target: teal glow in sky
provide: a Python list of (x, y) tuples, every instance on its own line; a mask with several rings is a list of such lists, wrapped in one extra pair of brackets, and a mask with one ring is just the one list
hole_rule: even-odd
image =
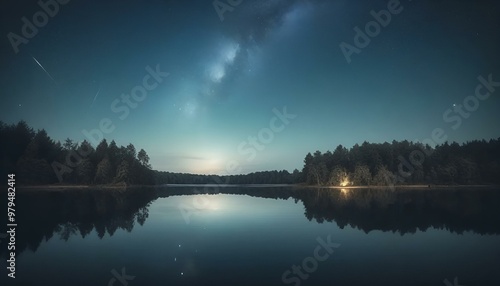
[[(306, 152), (333, 150), (339, 143), (349, 147), (357, 143), (399, 140), (423, 140), (430, 137), (434, 129), (442, 128), (450, 141), (499, 138), (500, 88), (500, 33), (499, 4), (495, 1), (362, 1), (284, 1), (244, 1), (223, 13), (223, 22), (211, 1), (71, 1), (58, 5), (58, 10), (25, 42), (12, 46), (12, 33), (23, 38), (23, 17), (32, 22), (35, 14), (44, 9), (34, 1), (10, 1), (2, 12), (1, 95), (0, 120), (10, 123), (24, 120), (37, 129), (44, 129), (57, 141), (68, 137), (80, 142), (88, 137), (83, 130), (99, 129), (104, 118), (105, 138), (123, 146), (130, 142), (148, 152), (153, 168), (164, 171), (226, 174), (228, 169), (243, 173), (265, 170), (301, 168)], [(400, 12), (392, 15), (390, 21), (348, 62), (339, 46), (344, 42), (356, 47), (356, 26), (362, 31), (374, 18), (372, 11), (379, 14), (396, 4)], [(489, 98), (474, 101), (477, 84), (483, 84), (482, 92), (490, 92)], [(291, 118), (279, 118), (273, 108), (283, 113), (285, 107)], [(479, 78), (490, 79), (489, 90)]]

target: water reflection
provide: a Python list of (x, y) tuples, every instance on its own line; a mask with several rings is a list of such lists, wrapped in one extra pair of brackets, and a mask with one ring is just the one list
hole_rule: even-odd
[(347, 189), (343, 188), (341, 189), (340, 190), (340, 191), (343, 196), (347, 197), (349, 193), (351, 190), (352, 189)]
[(354, 227), (367, 232), (374, 230), (397, 232), (401, 234), (414, 233), (418, 230), (424, 231), (430, 228), (444, 229), (459, 234), (469, 230), (479, 234), (500, 234), (500, 192), (491, 190), (430, 190), (420, 189), (412, 190), (404, 189), (395, 191), (375, 189), (348, 189), (334, 190), (322, 189), (317, 191), (316, 196), (306, 192), (298, 192), (298, 196), (304, 204), (306, 210), (305, 214), (308, 219), (320, 222), (335, 222), (341, 228), (348, 226)]
[[(243, 187), (229, 187), (216, 189), (210, 193), (245, 195), (254, 197), (285, 200), (292, 199), (304, 205), (305, 217), (310, 221), (321, 223), (335, 223), (341, 228), (348, 226), (368, 232), (374, 230), (389, 231), (401, 234), (413, 233), (431, 228), (444, 229), (456, 233), (469, 231), (481, 234), (500, 234), (500, 192), (493, 190), (436, 190), (418, 189), (414, 190), (348, 189), (327, 189), (280, 187), (253, 188)], [(152, 201), (160, 197), (200, 194), (199, 190), (183, 187), (168, 187), (159, 189), (129, 189), (125, 191), (95, 190), (76, 190), (68, 192), (51, 191), (43, 192), (18, 193), (17, 202), (17, 254), (27, 250), (36, 251), (42, 241), (46, 241), (57, 235), (61, 240), (67, 240), (74, 235), (85, 237), (95, 230), (99, 239), (107, 235), (112, 236), (119, 228), (131, 232), (136, 224), (143, 225), (148, 217), (148, 207)], [(228, 206), (220, 204), (210, 204), (210, 211), (222, 211)], [(6, 248), (1, 247), (0, 256), (5, 257)], [(238, 204), (230, 207), (238, 211)]]
[[(445, 229), (451, 232), (460, 233), (470, 231), (480, 234), (500, 234), (500, 191), (488, 189), (398, 189), (394, 190), (384, 189), (354, 189), (350, 188), (332, 189), (278, 187), (258, 188), (235, 187), (219, 188), (219, 193), (246, 195), (256, 197), (279, 199), (293, 199), (297, 202), (301, 201), (304, 205), (306, 218), (320, 223), (329, 222), (335, 222), (341, 229), (349, 225), (367, 232), (374, 230), (390, 231), (402, 234), (409, 233), (414, 233), (418, 230), (424, 231), (430, 228)], [(199, 190), (177, 187), (160, 190), (158, 195), (165, 197), (176, 195), (185, 195), (200, 194)]]
[[(21, 253), (27, 249), (35, 252), (43, 240), (47, 241), (56, 235), (61, 239), (67, 241), (72, 235), (80, 235), (83, 239), (94, 230), (101, 239), (107, 234), (111, 237), (119, 228), (131, 232), (136, 222), (140, 225), (144, 224), (148, 216), (148, 204), (157, 197), (153, 189), (103, 190), (83, 190), (59, 191), (40, 191), (18, 192), (16, 198), (16, 217), (18, 224), (16, 232), (16, 253)], [(0, 256), (5, 257), (7, 248), (1, 247)]]

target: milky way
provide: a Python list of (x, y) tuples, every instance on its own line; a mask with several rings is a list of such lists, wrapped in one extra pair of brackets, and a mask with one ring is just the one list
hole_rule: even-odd
[[(219, 1), (228, 5), (222, 20), (212, 1), (153, 0), (149, 1), (67, 1), (45, 24), (32, 30), (24, 26), (43, 11), (36, 0), (7, 1), (2, 10), (0, 70), (1, 121), (12, 123), (23, 119), (36, 129), (46, 129), (53, 139), (62, 141), (69, 137), (78, 142), (87, 139), (82, 131), (98, 128), (101, 120), (109, 119), (117, 126), (105, 138), (126, 146), (130, 141), (138, 148), (147, 150), (154, 169), (184, 172), (223, 173), (228, 163), (239, 162), (243, 173), (262, 170), (301, 168), (306, 152), (333, 150), (339, 143), (348, 147), (365, 142), (430, 139), (435, 129), (443, 130), (451, 141), (497, 138), (500, 104), (497, 87), (489, 85), (490, 98), (479, 101), (473, 112), (461, 108), (473, 102), (478, 78), (500, 81), (500, 2), (491, 0), (479, 1), (399, 1), (299, 0)], [(278, 132), (268, 133), (276, 110), (285, 110), (297, 116)], [(267, 134), (267, 143), (255, 146), (255, 151), (239, 148), (260, 135)], [(150, 73), (148, 67), (170, 74), (160, 82), (144, 80)], [(122, 119), (112, 108), (116, 100), (130, 112)], [(355, 47), (348, 62), (341, 48), (343, 42)], [(145, 99), (123, 102), (129, 98), (138, 98), (144, 87), (149, 87)], [(387, 12), (395, 2), (400, 9), (387, 20)], [(7, 35), (17, 34), (19, 40), (15, 50)], [(460, 119), (460, 128), (454, 128)]]

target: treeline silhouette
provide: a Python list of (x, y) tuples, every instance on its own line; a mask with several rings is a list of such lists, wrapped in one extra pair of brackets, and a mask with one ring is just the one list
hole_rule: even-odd
[(277, 170), (256, 172), (242, 175), (229, 175), (225, 176), (211, 175), (204, 175), (184, 173), (178, 173), (157, 171), (156, 176), (157, 183), (162, 184), (289, 184), (300, 183), (302, 180), (302, 176), (299, 170), (296, 169), (291, 173), (286, 170), (276, 171)]
[(77, 143), (68, 138), (62, 143), (52, 140), (44, 129), (35, 131), (23, 121), (16, 124), (9, 125), (0, 121), (0, 170), (3, 174), (16, 173), (17, 183), (27, 185), (38, 185), (59, 183), (92, 185), (99, 184), (151, 185), (172, 184), (288, 184), (303, 183), (326, 186), (350, 186), (431, 184), (444, 185), (500, 184), (500, 138), (489, 140), (476, 140), (462, 144), (446, 142), (435, 147), (406, 141), (387, 143), (364, 143), (348, 149), (340, 145), (333, 151), (308, 153), (305, 157), (302, 172), (296, 169), (291, 173), (286, 170), (256, 172), (248, 174), (220, 176), (177, 173), (152, 170), (147, 153), (142, 148), (138, 153), (133, 144), (118, 147), (115, 141), (107, 142), (105, 138), (94, 148), (87, 140)]
[(354, 185), (379, 185), (430, 184), (444, 184), (448, 185), (459, 184), (500, 184), (500, 138), (493, 140), (476, 140), (462, 144), (446, 142), (435, 147), (406, 141), (387, 143), (378, 144), (365, 142), (361, 145), (356, 144), (350, 150), (340, 145), (333, 151), (309, 153), (305, 156), (301, 179), (309, 184), (341, 186)]
[(63, 184), (111, 184), (115, 183), (138, 184), (155, 184), (154, 174), (149, 163), (149, 157), (142, 148), (138, 153), (133, 144), (118, 147), (114, 140), (109, 143), (104, 139), (94, 148), (89, 142), (85, 140), (79, 144), (68, 138), (62, 144), (51, 139), (45, 130), (34, 131), (26, 122), (22, 121), (16, 124), (9, 125), (0, 121), (0, 137), (1, 147), (0, 152), (1, 168), (2, 174), (11, 173), (16, 174), (16, 182), (23, 185), (65, 183)]
[(68, 138), (63, 143), (52, 140), (44, 129), (35, 132), (24, 120), (16, 124), (9, 125), (0, 121), (0, 141), (2, 145), (0, 152), (1, 169), (2, 174), (15, 173), (17, 183), (24, 185), (41, 185), (59, 183), (70, 185), (78, 184), (85, 185), (125, 184), (130, 185), (192, 184), (256, 184), (290, 184), (300, 182), (302, 176), (297, 169), (291, 174), (287, 170), (277, 171), (264, 171), (241, 175), (224, 176), (177, 173), (151, 170), (148, 154), (142, 148), (138, 153), (132, 143), (125, 146), (118, 146), (114, 140), (108, 143), (105, 138), (94, 148), (86, 139), (79, 144)]

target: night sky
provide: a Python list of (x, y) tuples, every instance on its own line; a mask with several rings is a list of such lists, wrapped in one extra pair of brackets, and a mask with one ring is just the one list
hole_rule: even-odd
[[(1, 19), (0, 120), (11, 124), (23, 120), (36, 129), (45, 129), (53, 139), (62, 141), (68, 137), (80, 142), (87, 138), (82, 130), (98, 129), (101, 121), (112, 122), (114, 130), (103, 136), (109, 141), (114, 139), (118, 145), (133, 143), (138, 150), (142, 148), (148, 152), (154, 169), (178, 172), (226, 174), (226, 164), (236, 161), (242, 166), (241, 173), (265, 170), (302, 168), (304, 156), (309, 152), (333, 150), (339, 143), (349, 148), (357, 143), (402, 140), (420, 141), (431, 138), (433, 130), (441, 128), (449, 141), (498, 138), (500, 134), (500, 83), (480, 87), (481, 94), (491, 93), (487, 99), (477, 99), (475, 92), (481, 75), (486, 81), (500, 82), (500, 1), (400, 1), (337, 1), (233, 0), (216, 2), (219, 12), (212, 1), (112, 0), (106, 1), (60, 0), (57, 11), (44, 18), (41, 6), (35, 1), (6, 0), (1, 7)], [(380, 30), (365, 47), (357, 49), (354, 39), (357, 27), (366, 33), (364, 26), (375, 18), (369, 11), (378, 12), (383, 9), (395, 12), (384, 27), (377, 24)], [(38, 15), (37, 22), (44, 24), (22, 41), (23, 16), (32, 24), (34, 15)], [(259, 131), (266, 141), (253, 148), (248, 136), (258, 137)], [(346, 58), (341, 48), (343, 43), (358, 50)], [(285, 108), (290, 118), (273, 120)], [(133, 92), (143, 100), (137, 101), (128, 95)], [(270, 122), (275, 124), (271, 139)]]

